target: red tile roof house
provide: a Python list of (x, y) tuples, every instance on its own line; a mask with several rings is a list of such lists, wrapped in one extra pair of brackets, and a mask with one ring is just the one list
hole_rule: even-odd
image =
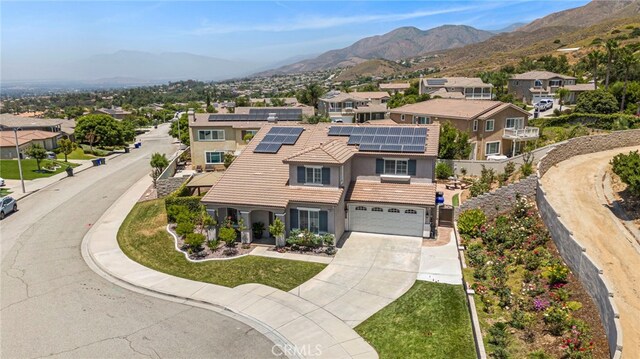
[[(306, 229), (315, 233), (331, 233), (338, 239), (347, 231), (355, 231), (425, 237), (430, 237), (435, 215), (435, 191), (434, 174), (438, 148), (439, 125), (416, 126), (412, 125), (350, 125), (321, 123), (316, 125), (267, 124), (263, 126), (247, 147), (203, 198), (202, 203), (221, 220), (228, 216), (237, 219), (242, 218), (249, 229), (253, 223), (261, 222), (266, 226), (279, 217), (286, 225), (287, 232), (293, 229)], [(251, 231), (247, 230), (242, 236), (252, 236)]]

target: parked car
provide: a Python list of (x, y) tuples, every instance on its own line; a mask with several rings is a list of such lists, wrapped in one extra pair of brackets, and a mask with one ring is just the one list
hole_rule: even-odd
[(47, 158), (50, 159), (56, 159), (56, 154), (54, 152), (48, 151), (47, 154)]
[(545, 105), (545, 109), (552, 109), (554, 104), (552, 99), (543, 99), (539, 102), (542, 103)]
[(542, 112), (546, 110), (546, 104), (542, 103), (543, 102), (539, 102), (532, 105), (534, 106), (534, 110), (538, 112)]
[(0, 187), (5, 186), (5, 180), (2, 178), (0, 178)]
[(5, 218), (6, 215), (10, 213), (14, 212), (18, 210), (17, 206), (17, 202), (12, 197), (6, 196), (0, 199), (0, 220)]

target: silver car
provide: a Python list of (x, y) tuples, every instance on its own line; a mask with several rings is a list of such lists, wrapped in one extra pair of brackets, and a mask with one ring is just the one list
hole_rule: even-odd
[(6, 215), (10, 213), (14, 212), (18, 210), (16, 201), (14, 198), (7, 196), (0, 198), (0, 220), (5, 218)]

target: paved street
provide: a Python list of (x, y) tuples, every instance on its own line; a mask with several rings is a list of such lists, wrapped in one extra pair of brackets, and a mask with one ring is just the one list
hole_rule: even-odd
[(160, 151), (170, 154), (175, 150), (168, 137), (158, 132), (166, 132), (166, 126), (162, 126), (159, 130), (144, 137), (142, 148), (108, 161), (107, 165), (89, 169), (72, 178), (63, 180), (18, 202), (20, 211), (0, 222), (1, 265), (2, 271), (0, 290), (0, 358), (34, 358), (38, 357), (111, 358), (161, 357), (180, 358), (256, 358), (271, 357), (272, 343), (250, 327), (227, 317), (210, 311), (146, 296), (126, 290), (107, 281), (89, 269), (81, 256), (80, 247), (82, 239), (88, 230), (115, 200), (149, 171), (148, 161), (152, 152)]

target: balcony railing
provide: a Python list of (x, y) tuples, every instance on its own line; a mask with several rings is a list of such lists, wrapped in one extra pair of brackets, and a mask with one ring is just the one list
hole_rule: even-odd
[(534, 139), (539, 137), (539, 128), (535, 127), (526, 127), (522, 129), (504, 128), (503, 138), (508, 139), (524, 140), (527, 139)]

